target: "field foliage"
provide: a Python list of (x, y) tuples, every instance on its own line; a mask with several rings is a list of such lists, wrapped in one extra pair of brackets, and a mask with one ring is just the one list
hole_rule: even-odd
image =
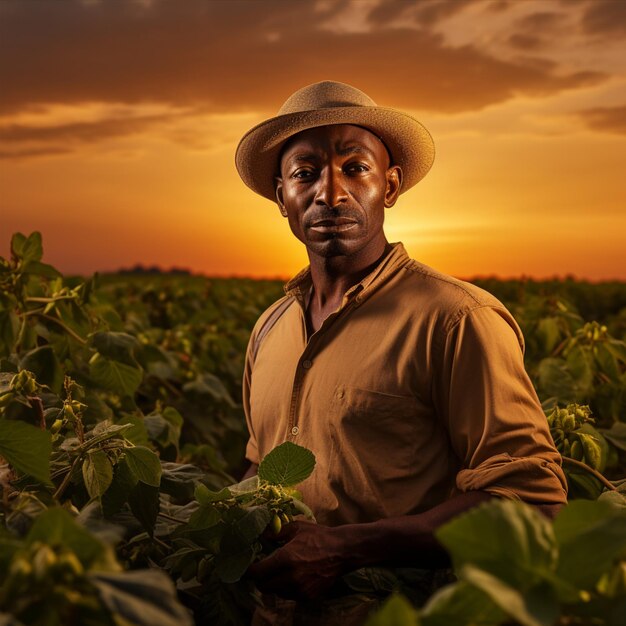
[[(250, 330), (262, 311), (283, 294), (279, 282), (176, 276), (95, 276), (87, 280), (63, 276), (43, 260), (41, 234), (14, 234), (10, 258), (0, 260), (0, 625), (123, 625), (248, 624), (259, 594), (244, 574), (251, 562), (275, 548), (272, 535), (297, 515), (312, 516), (295, 487), (315, 469), (312, 453), (292, 444), (283, 444), (264, 459), (257, 477), (240, 482), (247, 436), (240, 402), (243, 361)], [(502, 501), (484, 505), (442, 527), (438, 537), (452, 556), (457, 581), (420, 600), (392, 569), (360, 572), (376, 581), (380, 601), (393, 594), (367, 624), (483, 625), (626, 624), (626, 369), (626, 285), (618, 283), (594, 285), (572, 281), (550, 282), (478, 280), (508, 306), (522, 327), (527, 343), (525, 364), (541, 400), (568, 479), (571, 502), (552, 524), (526, 504)]]

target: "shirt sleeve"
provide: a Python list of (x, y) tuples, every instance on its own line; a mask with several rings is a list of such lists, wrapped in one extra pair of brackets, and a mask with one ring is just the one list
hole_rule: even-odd
[(438, 394), (441, 415), (448, 432), (451, 444), (462, 465), (456, 477), (456, 488), (461, 491), (482, 490), (497, 496), (537, 503), (565, 503), (567, 494), (567, 484), (561, 466), (561, 458), (552, 441), (546, 419), (535, 391), (524, 368), (523, 355), (523, 337), (517, 324), (507, 309), (488, 306), (481, 306), (468, 311), (448, 331), (443, 345), (442, 372)]
[(243, 379), (242, 384), (242, 399), (246, 422), (249, 434), (249, 439), (246, 446), (245, 456), (247, 460), (258, 465), (260, 463), (257, 440), (252, 426), (250, 404), (250, 393), (252, 369), (252, 353), (256, 335), (256, 327), (249, 341), (246, 354)]

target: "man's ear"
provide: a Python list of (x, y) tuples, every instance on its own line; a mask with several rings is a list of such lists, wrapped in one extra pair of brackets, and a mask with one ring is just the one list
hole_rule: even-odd
[(275, 179), (275, 191), (277, 203), (281, 214), (283, 217), (287, 217), (287, 213), (284, 205), (282, 189), (283, 185), (282, 177), (276, 175)]
[(400, 166), (394, 165), (389, 168), (386, 173), (387, 182), (384, 201), (384, 206), (388, 208), (392, 207), (396, 202), (398, 198), (402, 184), (403, 174)]

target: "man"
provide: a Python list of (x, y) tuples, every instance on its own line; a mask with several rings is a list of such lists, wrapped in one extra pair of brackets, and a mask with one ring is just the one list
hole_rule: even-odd
[(429, 171), (434, 157), (432, 138), (420, 123), (402, 112), (376, 106), (368, 96), (347, 84), (325, 81), (300, 89), (287, 100), (277, 116), (251, 129), (239, 143), (236, 158), (237, 168), (246, 185), (276, 203), (294, 234), (305, 246), (311, 264), (286, 285), (286, 296), (263, 314), (254, 329), (248, 349), (244, 379), (244, 404), (250, 436), (247, 452), (252, 474), (265, 454), (285, 439), (312, 449), (318, 461), (313, 475), (301, 485), (304, 500), (313, 510), (320, 524), (294, 522), (284, 532), (285, 545), (249, 570), (262, 590), (296, 598), (313, 598), (329, 590), (341, 575), (367, 565), (441, 567), (449, 561), (432, 534), (443, 522), (493, 497), (516, 498), (535, 504), (550, 516), (566, 501), (566, 482), (541, 407), (523, 366), (523, 337), (514, 319), (497, 299), (473, 285), (451, 278), (409, 258), (401, 244), (388, 244), (383, 228), (384, 212)]

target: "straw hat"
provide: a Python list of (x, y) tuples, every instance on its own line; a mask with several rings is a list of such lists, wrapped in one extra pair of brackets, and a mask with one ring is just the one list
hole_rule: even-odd
[(275, 202), (274, 178), (279, 172), (278, 158), (282, 147), (289, 138), (305, 129), (334, 124), (353, 124), (367, 128), (382, 139), (390, 152), (393, 164), (399, 165), (404, 173), (401, 194), (412, 187), (427, 174), (434, 160), (434, 144), (431, 136), (422, 124), (404, 112), (379, 106), (363, 92), (345, 83), (330, 81), (322, 81), (302, 88), (290, 96), (280, 109), (277, 116), (262, 122), (248, 131), (240, 141), (236, 151), (235, 160), (238, 172), (245, 184), (259, 194)]

